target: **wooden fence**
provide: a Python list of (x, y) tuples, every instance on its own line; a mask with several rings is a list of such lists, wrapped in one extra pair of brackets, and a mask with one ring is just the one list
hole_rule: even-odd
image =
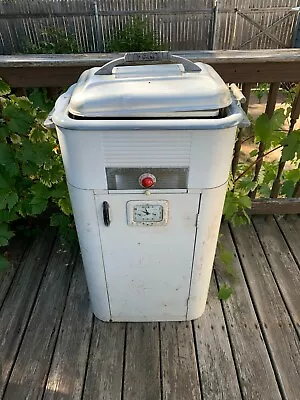
[(171, 50), (241, 49), (278, 48), (291, 47), (296, 15), (291, 9), (300, 4), (299, 0), (116, 0), (0, 0), (0, 54), (9, 54), (23, 52), (25, 40), (36, 45), (46, 36), (42, 36), (43, 29), (51, 27), (64, 31), (66, 36), (74, 35), (79, 46), (81, 52), (98, 52), (105, 51), (107, 43), (111, 39), (115, 32), (123, 28), (134, 15), (147, 20), (151, 28), (155, 31), (160, 42)]
[[(283, 49), (274, 51), (217, 51), (195, 52), (178, 52), (176, 53), (194, 61), (203, 61), (211, 65), (216, 69), (226, 82), (241, 84), (247, 100), (243, 107), (247, 111), (252, 88), (259, 82), (267, 82), (271, 84), (266, 108), (266, 112), (269, 116), (273, 114), (281, 82), (300, 82), (300, 50)], [(40, 55), (0, 56), (0, 76), (14, 88), (19, 88), (20, 93), (26, 93), (26, 87), (46, 87), (51, 89), (59, 87), (65, 87), (77, 81), (80, 74), (86, 69), (93, 66), (101, 66), (112, 59), (122, 56), (119, 54), (86, 54), (82, 55)], [(281, 185), (281, 179), (285, 163), (281, 161), (278, 167), (277, 175), (272, 188), (271, 199), (253, 201), (253, 213), (300, 213), (300, 180), (295, 186), (293, 192), (294, 199), (286, 201), (277, 199)], [(293, 104), (290, 120), (290, 131), (292, 130), (300, 114), (300, 91), (298, 91)], [(235, 175), (240, 156), (242, 140), (242, 133), (240, 130), (236, 142), (231, 172)], [(254, 179), (257, 179), (262, 164), (258, 162), (255, 167)], [(258, 158), (264, 154), (264, 144), (260, 142)], [(253, 200), (257, 192), (249, 193)]]

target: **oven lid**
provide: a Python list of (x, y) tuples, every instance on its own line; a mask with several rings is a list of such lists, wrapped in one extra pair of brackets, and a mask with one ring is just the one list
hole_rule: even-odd
[(107, 74), (105, 69), (106, 65), (101, 68), (92, 68), (84, 72), (79, 79), (72, 94), (68, 108), (68, 112), (72, 116), (86, 119), (93, 118), (145, 118), (208, 117), (215, 117), (219, 115), (219, 110), (228, 107), (232, 101), (230, 91), (228, 87), (211, 66), (201, 63), (195, 63), (185, 60), (194, 66), (191, 71), (184, 64), (172, 64), (120, 66), (115, 61), (108, 64), (116, 63)]

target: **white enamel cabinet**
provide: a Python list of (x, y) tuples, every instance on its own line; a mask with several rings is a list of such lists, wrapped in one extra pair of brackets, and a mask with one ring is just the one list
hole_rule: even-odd
[[(213, 263), (237, 125), (246, 122), (238, 101), (242, 96), (236, 87), (230, 90), (212, 68), (202, 63), (196, 64), (166, 52), (129, 54), (100, 68), (93, 68), (83, 73), (78, 82), (59, 98), (48, 121), (55, 124), (58, 133), (93, 311), (98, 318), (107, 321), (150, 321), (189, 320), (199, 317), (204, 310)], [(151, 61), (157, 64), (126, 66), (122, 64)], [(160, 65), (160, 61), (173, 63)]]

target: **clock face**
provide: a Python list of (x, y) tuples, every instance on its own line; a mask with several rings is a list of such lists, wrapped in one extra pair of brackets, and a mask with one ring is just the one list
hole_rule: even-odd
[(133, 209), (133, 221), (138, 223), (145, 222), (159, 222), (163, 221), (163, 206), (158, 204), (136, 204)]
[(169, 206), (168, 201), (162, 200), (150, 200), (144, 201), (135, 200), (127, 202), (127, 220), (129, 225), (138, 226), (162, 226), (168, 224), (169, 210)]

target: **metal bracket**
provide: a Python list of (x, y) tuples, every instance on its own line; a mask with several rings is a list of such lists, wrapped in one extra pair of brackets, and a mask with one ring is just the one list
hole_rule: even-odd
[(52, 115), (54, 114), (55, 110), (55, 108), (53, 108), (47, 117), (43, 124), (44, 126), (45, 127), (50, 129), (54, 129), (55, 127), (55, 125), (52, 119)]

